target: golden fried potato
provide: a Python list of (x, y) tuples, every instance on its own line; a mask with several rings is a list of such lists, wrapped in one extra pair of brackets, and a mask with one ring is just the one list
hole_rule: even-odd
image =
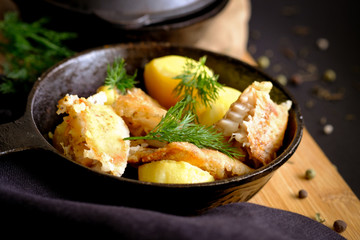
[(161, 183), (179, 184), (184, 183), (186, 184), (191, 183), (195, 183), (210, 182), (214, 181), (214, 177), (207, 172), (199, 168), (188, 163), (183, 161), (165, 160), (161, 160), (159, 161), (155, 161), (139, 166), (138, 170), (139, 180), (143, 181)]
[(83, 165), (118, 176), (123, 174), (127, 164), (127, 159), (130, 147), (130, 142), (122, 139), (129, 136), (129, 130), (122, 118), (115, 113), (111, 106), (105, 105), (106, 99), (106, 95), (103, 91), (92, 96), (87, 99), (81, 98), (75, 95), (67, 95), (59, 101), (57, 114), (67, 113), (69, 115), (64, 118), (64, 122), (57, 126), (53, 138), (53, 145), (66, 156), (73, 160), (78, 162)]
[[(254, 170), (240, 161), (232, 158), (218, 151), (210, 149), (202, 149), (189, 142), (171, 142), (164, 147), (153, 150), (149, 150), (146, 148), (139, 148), (138, 151), (134, 151), (129, 159), (129, 163), (134, 164), (134, 165), (148, 163), (153, 161), (166, 160), (183, 161), (188, 163), (210, 173), (215, 179), (224, 179), (229, 177), (243, 175), (251, 172)], [(140, 153), (144, 151), (144, 155)]]
[(143, 136), (150, 132), (161, 120), (167, 111), (156, 101), (139, 88), (132, 88), (124, 95), (119, 94), (116, 99), (112, 106), (117, 114), (122, 117), (128, 126), (130, 131), (133, 136)]

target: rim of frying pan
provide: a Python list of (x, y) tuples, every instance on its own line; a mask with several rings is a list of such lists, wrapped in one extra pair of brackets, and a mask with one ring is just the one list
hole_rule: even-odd
[[(240, 60), (221, 53), (218, 53), (203, 49), (179, 44), (173, 44), (166, 42), (141, 42), (137, 43), (123, 43), (107, 45), (93, 48), (80, 52), (71, 57), (65, 59), (56, 64), (43, 73), (33, 87), (29, 95), (26, 111), (30, 113), (32, 121), (41, 137), (49, 144), (49, 149), (60, 156), (78, 165), (95, 173), (117, 179), (121, 181), (158, 187), (181, 188), (187, 188), (208, 187), (222, 185), (230, 183), (234, 183), (243, 184), (262, 177), (276, 170), (288, 160), (295, 152), (302, 138), (303, 132), (303, 117), (298, 103), (291, 93), (279, 83), (260, 69)], [(36, 94), (42, 84), (46, 84), (45, 80), (47, 75), (66, 64), (70, 61), (79, 57), (96, 52), (108, 51), (112, 49), (121, 49), (154, 48), (159, 47), (171, 49), (184, 49), (203, 53), (205, 55), (211, 55), (215, 57), (231, 63), (232, 64), (239, 64), (250, 70), (259, 74), (263, 81), (266, 80), (271, 81), (275, 87), (282, 91), (288, 99), (292, 101), (292, 105), (291, 110), (294, 111), (296, 122), (296, 131), (288, 146), (272, 161), (268, 164), (250, 173), (211, 182), (186, 184), (173, 184), (146, 182), (129, 178), (116, 176), (103, 172), (98, 171), (82, 165), (66, 157), (55, 149), (52, 144), (47, 141), (38, 128), (33, 116), (33, 111)]]

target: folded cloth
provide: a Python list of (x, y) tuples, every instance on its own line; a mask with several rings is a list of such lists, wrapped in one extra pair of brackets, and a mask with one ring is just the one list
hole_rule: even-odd
[[(110, 237), (118, 239), (194, 239), (198, 240), (225, 239), (272, 239), (281, 240), (302, 239), (344, 239), (341, 235), (322, 224), (310, 218), (294, 213), (262, 206), (250, 203), (234, 203), (212, 209), (202, 214), (194, 216), (181, 216), (149, 210), (123, 206), (109, 200), (110, 196), (102, 197), (97, 194), (98, 190), (105, 187), (103, 183), (93, 179), (91, 173), (89, 176), (80, 172), (73, 171), (68, 167), (71, 163), (61, 159), (51, 158), (51, 154), (34, 151), (15, 153), (0, 157), (0, 210), (2, 223), (0, 229), (3, 236), (9, 236), (13, 238), (25, 236), (32, 236), (38, 239), (46, 238), (75, 237)], [(111, 189), (111, 191), (121, 191), (121, 189)]]

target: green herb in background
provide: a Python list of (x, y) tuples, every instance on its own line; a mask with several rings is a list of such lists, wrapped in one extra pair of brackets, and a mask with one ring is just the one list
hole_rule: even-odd
[(2, 37), (0, 40), (0, 51), (5, 58), (5, 61), (2, 65), (3, 73), (6, 77), (0, 83), (0, 93), (12, 93), (20, 91), (28, 91), (41, 73), (59, 61), (74, 54), (75, 53), (63, 45), (63, 41), (76, 37), (76, 33), (62, 32), (58, 32), (48, 29), (43, 26), (48, 20), (44, 18), (31, 23), (26, 23), (20, 20), (16, 12), (9, 12), (4, 15), (4, 20), (0, 22), (0, 33)]
[(130, 89), (134, 87), (137, 82), (135, 79), (137, 75), (137, 70), (132, 76), (127, 74), (125, 67), (126, 65), (125, 60), (122, 58), (116, 58), (113, 64), (111, 65), (109, 64), (107, 68), (107, 76), (105, 80), (105, 84), (106, 86), (110, 86), (112, 88), (116, 87), (122, 94), (126, 94), (126, 89)]

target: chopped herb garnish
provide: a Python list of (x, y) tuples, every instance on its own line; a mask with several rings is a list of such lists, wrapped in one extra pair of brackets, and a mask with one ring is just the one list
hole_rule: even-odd
[(116, 87), (122, 94), (125, 94), (127, 89), (130, 89), (134, 87), (134, 86), (137, 82), (135, 79), (137, 75), (137, 71), (135, 71), (134, 75), (128, 75), (126, 70), (125, 68), (126, 64), (124, 59), (122, 58), (116, 58), (113, 64), (112, 65), (108, 64), (107, 72), (107, 76), (105, 80), (105, 85), (109, 86), (112, 88)]
[(326, 221), (327, 220), (323, 219), (320, 213), (316, 213), (315, 216), (315, 220), (318, 222), (322, 223)]
[(181, 99), (185, 97), (191, 97), (196, 101), (191, 101), (188, 107), (191, 111), (195, 113), (195, 110), (197, 101), (201, 101), (205, 106), (208, 106), (218, 98), (219, 91), (223, 86), (217, 81), (219, 76), (211, 74), (208, 69), (205, 65), (206, 60), (206, 56), (202, 56), (197, 63), (189, 58), (186, 62), (183, 71), (180, 75), (176, 76), (175, 79), (181, 79), (180, 83), (175, 87), (174, 91)]
[(145, 136), (125, 138), (128, 140), (135, 140), (139, 139), (152, 140), (156, 140), (166, 142), (190, 142), (200, 148), (209, 148), (217, 150), (233, 158), (241, 156), (237, 149), (231, 146), (228, 142), (224, 141), (223, 135), (217, 131), (213, 126), (206, 126), (194, 123), (195, 115), (192, 111), (185, 111), (190, 101), (195, 101), (190, 98), (184, 98), (171, 107), (156, 127)]

